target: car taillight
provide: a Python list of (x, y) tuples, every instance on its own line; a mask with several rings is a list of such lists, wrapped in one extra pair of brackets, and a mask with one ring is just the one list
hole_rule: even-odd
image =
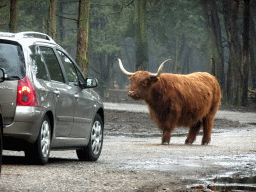
[(17, 106), (38, 106), (36, 96), (36, 94), (32, 84), (27, 76), (24, 77), (24, 78), (18, 81), (17, 94)]

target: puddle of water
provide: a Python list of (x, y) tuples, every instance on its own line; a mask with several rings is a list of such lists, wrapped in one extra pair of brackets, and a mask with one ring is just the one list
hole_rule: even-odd
[(256, 189), (256, 187), (246, 186), (236, 186), (238, 185), (229, 186), (231, 185), (227, 186), (228, 185), (222, 186), (218, 186), (214, 185), (216, 186), (211, 185), (207, 186), (197, 185), (199, 186), (194, 186), (189, 189), (201, 189), (205, 191), (205, 190), (208, 191), (218, 191), (227, 192), (232, 191), (230, 192), (246, 191), (255, 191)]
[(229, 190), (227, 191), (236, 190), (241, 190), (252, 191), (256, 191), (256, 176), (252, 176), (254, 177), (235, 178), (229, 177), (222, 177), (214, 179), (212, 184), (211, 185), (211, 186), (215, 186), (217, 190)]
[(210, 178), (202, 180), (204, 184), (200, 184), (191, 186), (187, 186), (189, 187), (187, 188), (196, 189), (200, 187), (204, 189), (207, 189), (207, 191), (256, 191), (256, 172), (252, 170), (244, 172), (228, 172), (223, 175), (215, 176), (214, 178)]

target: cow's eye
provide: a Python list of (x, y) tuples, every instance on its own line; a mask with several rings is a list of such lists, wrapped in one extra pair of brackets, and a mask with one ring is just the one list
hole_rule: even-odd
[(148, 80), (146, 80), (142, 82), (142, 86), (145, 87), (147, 87), (149, 83)]

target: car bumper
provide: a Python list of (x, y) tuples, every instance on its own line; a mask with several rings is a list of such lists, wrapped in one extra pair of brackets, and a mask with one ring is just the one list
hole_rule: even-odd
[(5, 125), (3, 132), (4, 140), (8, 140), (8, 138), (13, 139), (18, 139), (23, 140), (29, 143), (34, 143), (36, 140), (39, 132), (42, 119), (45, 113), (45, 109), (40, 107), (22, 106), (17, 106), (16, 109), (15, 117), (12, 123), (8, 125)]

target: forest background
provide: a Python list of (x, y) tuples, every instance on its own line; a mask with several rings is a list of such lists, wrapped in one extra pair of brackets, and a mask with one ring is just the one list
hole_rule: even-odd
[(164, 72), (187, 74), (198, 71), (206, 71), (216, 76), (221, 86), (222, 92), (222, 103), (240, 106), (247, 106), (250, 100), (255, 100), (256, 78), (256, 34), (255, 30), (256, 8), (256, 0), (103, 0), (0, 0), (0, 31), (7, 32), (35, 31), (49, 34), (55, 41), (67, 50), (81, 67), (86, 75), (96, 77), (99, 82), (99, 92), (105, 99), (109, 96), (108, 92), (112, 89), (125, 89), (129, 83), (128, 78), (119, 70), (117, 58), (121, 58), (127, 71), (145, 70), (156, 72), (160, 64), (167, 59), (172, 59), (164, 67)]

